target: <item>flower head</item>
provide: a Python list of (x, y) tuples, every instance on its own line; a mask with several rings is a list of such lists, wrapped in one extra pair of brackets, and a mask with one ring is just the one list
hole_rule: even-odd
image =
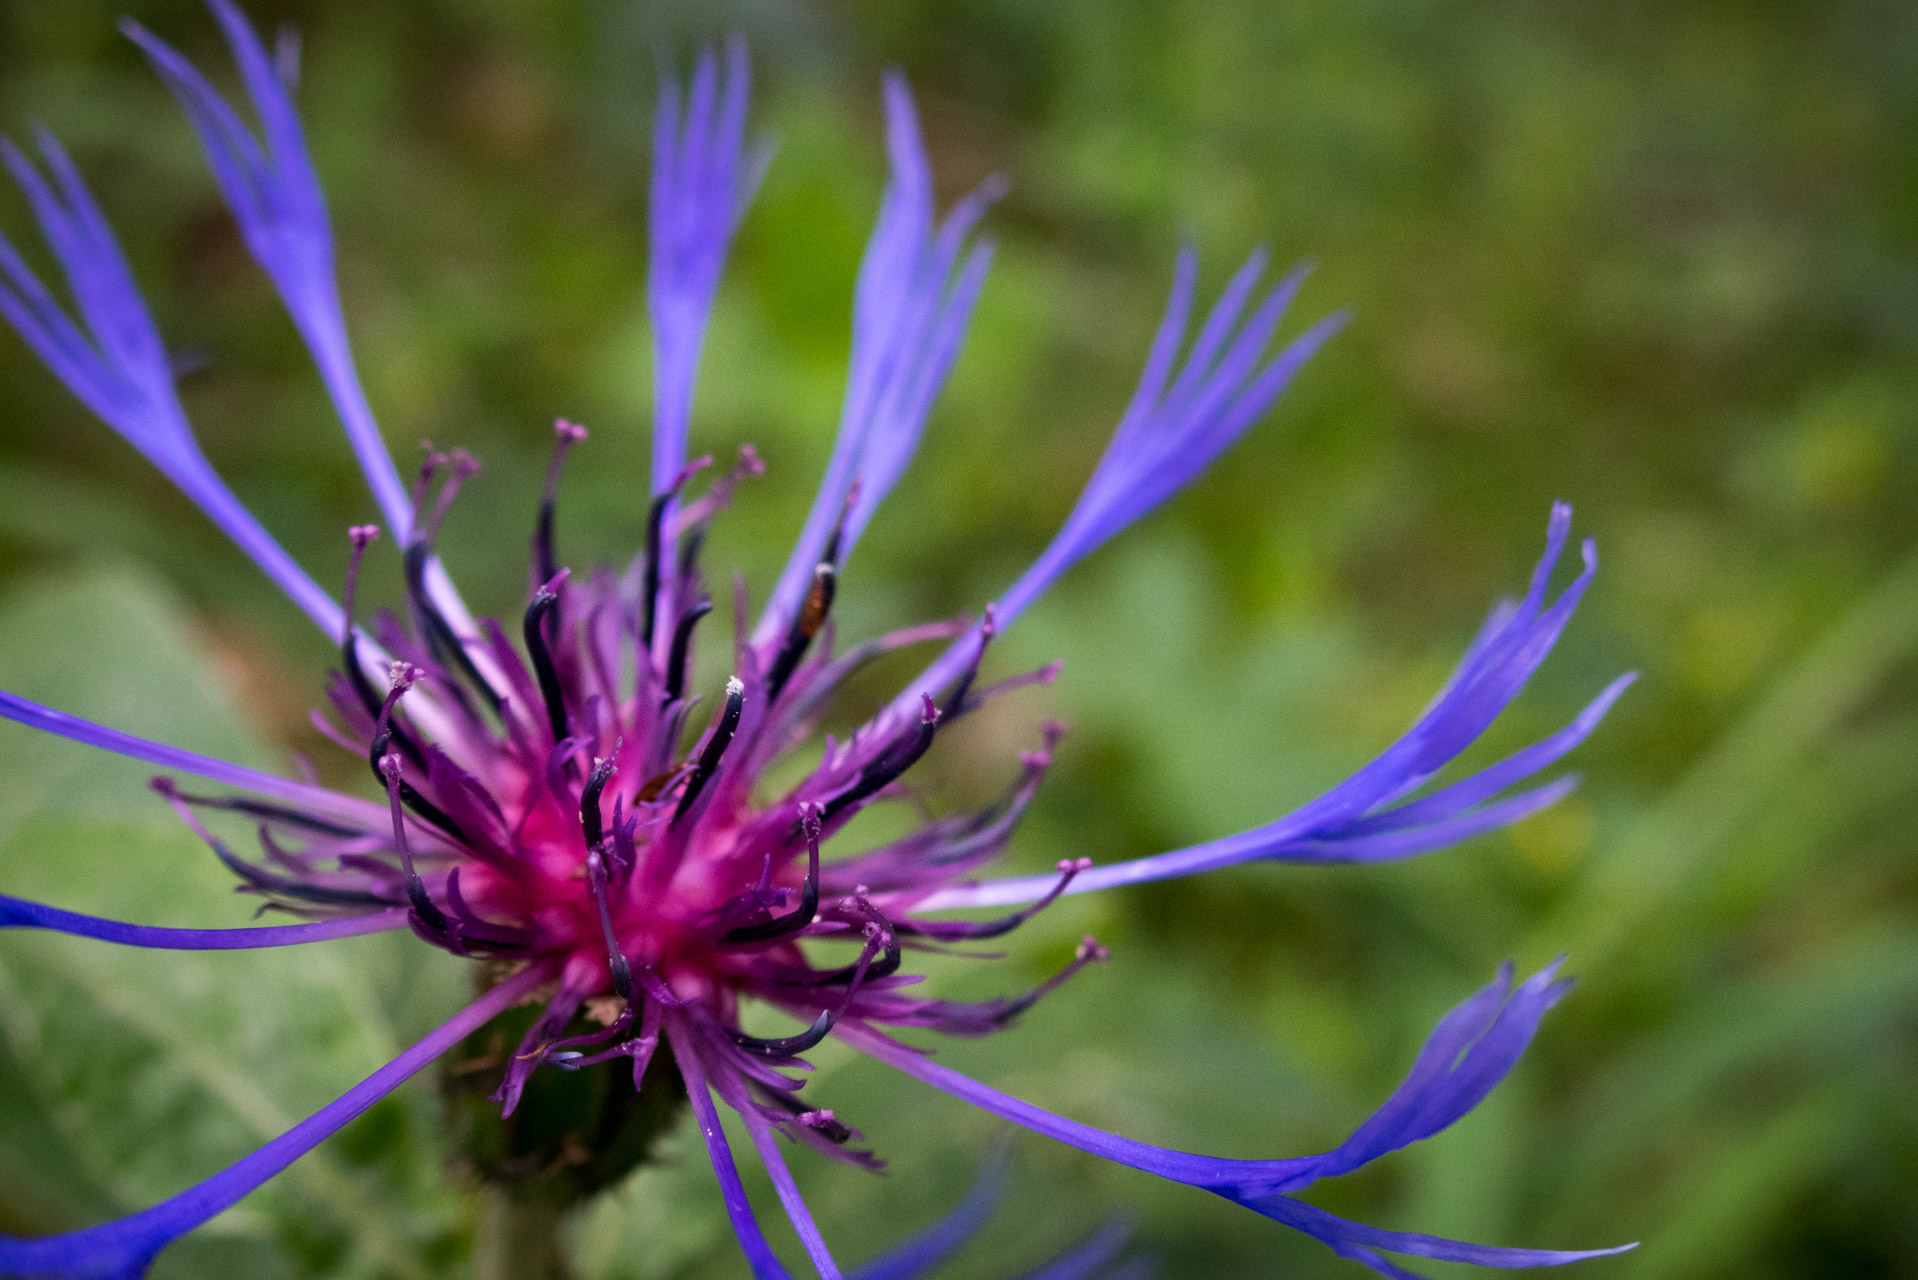
[[(751, 450), (711, 481), (710, 459), (686, 460), (691, 393), (721, 263), (765, 160), (746, 148), (747, 66), (742, 46), (699, 59), (688, 91), (662, 90), (655, 141), (648, 298), (657, 355), (653, 471), (642, 545), (625, 572), (563, 568), (554, 528), (564, 461), (589, 435), (563, 419), (533, 525), (531, 591), (517, 620), (472, 619), (434, 553), (441, 521), (478, 464), (461, 450), (428, 450), (409, 487), (400, 482), (354, 374), (332, 270), (332, 233), (291, 102), (291, 56), (273, 60), (229, 0), (210, 0), (236, 54), (263, 137), (174, 50), (135, 25), (127, 27), (186, 108), (244, 236), (311, 347), (396, 547), (407, 616), (357, 617), (354, 590), (379, 529), (356, 526), (342, 603), (316, 585), (233, 498), (195, 445), (155, 327), (103, 217), (59, 144), (40, 139), (51, 181), (10, 143), (4, 153), (68, 279), (78, 324), (0, 239), (0, 311), (68, 386), (207, 511), (339, 645), (317, 725), (368, 769), (371, 798), (285, 780), (126, 735), (0, 692), (0, 715), (161, 766), (154, 787), (251, 892), (303, 922), (231, 931), (129, 926), (0, 896), (0, 925), (51, 928), (138, 947), (229, 948), (295, 945), (390, 928), (487, 965), (489, 986), (474, 1003), (330, 1105), (217, 1176), (142, 1214), (60, 1237), (0, 1240), (0, 1275), (135, 1276), (161, 1247), (257, 1186), (422, 1066), (515, 1004), (539, 1008), (491, 1095), (510, 1116), (534, 1075), (623, 1061), (639, 1089), (656, 1059), (676, 1068), (754, 1274), (784, 1276), (742, 1188), (718, 1109), (736, 1112), (819, 1274), (841, 1274), (788, 1172), (778, 1137), (866, 1168), (881, 1164), (843, 1110), (804, 1091), (805, 1054), (828, 1035), (1017, 1125), (1244, 1204), (1388, 1275), (1404, 1275), (1381, 1251), (1519, 1267), (1567, 1262), (1590, 1254), (1490, 1248), (1361, 1227), (1309, 1206), (1295, 1193), (1450, 1125), (1507, 1073), (1565, 985), (1548, 970), (1513, 987), (1509, 971), (1445, 1017), (1400, 1089), (1338, 1149), (1304, 1159), (1220, 1160), (1151, 1147), (1057, 1117), (967, 1079), (896, 1037), (904, 1029), (973, 1037), (998, 1032), (1106, 952), (1088, 937), (1064, 970), (1031, 990), (977, 1003), (923, 995), (912, 956), (1010, 932), (1062, 895), (1259, 861), (1346, 862), (1407, 858), (1513, 821), (1563, 796), (1572, 780), (1531, 781), (1585, 737), (1629, 681), (1621, 678), (1561, 732), (1446, 788), (1422, 791), (1515, 697), (1570, 619), (1596, 561), (1554, 598), (1548, 581), (1569, 537), (1569, 510), (1558, 507), (1527, 595), (1494, 611), (1448, 685), (1408, 733), (1343, 784), (1262, 828), (1192, 848), (1114, 865), (1069, 859), (1047, 876), (982, 881), (1034, 795), (1062, 731), (1041, 725), (999, 801), (849, 857), (833, 854), (834, 839), (863, 808), (886, 801), (952, 722), (1057, 668), (980, 683), (992, 640), (1067, 569), (1192, 480), (1264, 412), (1340, 317), (1270, 350), (1302, 273), (1262, 288), (1264, 254), (1254, 254), (1191, 333), (1197, 259), (1185, 250), (1137, 391), (1076, 507), (1032, 567), (977, 617), (908, 628), (834, 653), (831, 617), (842, 574), (871, 516), (909, 464), (985, 277), (992, 250), (974, 231), (1000, 187), (988, 182), (939, 219), (911, 97), (897, 75), (884, 85), (891, 177), (854, 294), (852, 360), (838, 440), (797, 545), (755, 621), (737, 593), (730, 669), (716, 688), (694, 668), (694, 634), (714, 606), (699, 559), (707, 528), (760, 463)], [(946, 646), (896, 698), (842, 741), (813, 731), (842, 681), (880, 653), (941, 640)], [(865, 1273), (907, 1275), (965, 1234), (966, 1211)], [(762, 1037), (741, 1027), (748, 1002), (790, 1015), (791, 1034)], [(242, 855), (216, 829), (236, 817), (257, 828), (259, 854)], [(807, 763), (798, 783), (774, 789), (764, 779), (794, 757)], [(952, 907), (1009, 907), (989, 922), (940, 918)], [(1113, 1251), (1101, 1244), (1071, 1263), (1081, 1275)]]

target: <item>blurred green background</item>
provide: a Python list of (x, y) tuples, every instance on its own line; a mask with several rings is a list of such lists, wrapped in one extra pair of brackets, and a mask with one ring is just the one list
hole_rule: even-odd
[[(1002, 171), (998, 261), (917, 465), (876, 521), (840, 590), (845, 636), (974, 607), (1007, 584), (1061, 520), (1131, 389), (1184, 233), (1198, 242), (1209, 290), (1257, 243), (1318, 263), (1291, 327), (1344, 305), (1355, 320), (1207, 479), (1078, 569), (1006, 636), (998, 671), (1065, 658), (1064, 679), (950, 735), (923, 768), (942, 808), (995, 791), (1046, 714), (1075, 727), (1010, 862), (1129, 858), (1276, 817), (1366, 759), (1418, 713), (1496, 595), (1519, 589), (1559, 496), (1602, 548), (1598, 583), (1549, 664), (1470, 761), (1549, 732), (1622, 669), (1645, 677), (1574, 763), (1587, 779), (1575, 798), (1513, 830), (1411, 864), (1362, 870), (1255, 867), (1063, 905), (1012, 937), (1007, 962), (937, 968), (944, 991), (978, 995), (1024, 986), (1093, 930), (1115, 953), (1004, 1036), (943, 1051), (985, 1080), (1140, 1138), (1223, 1155), (1301, 1154), (1333, 1144), (1389, 1091), (1435, 1017), (1510, 957), (1533, 967), (1564, 951), (1581, 980), (1510, 1081), (1458, 1128), (1310, 1197), (1365, 1222), (1515, 1245), (1645, 1247), (1580, 1269), (1595, 1278), (1918, 1275), (1918, 144), (1918, 8), (1888, 3), (929, 3), (253, 2), (252, 16), (305, 29), (303, 108), (335, 217), (347, 311), (371, 397), (404, 465), (417, 439), (468, 447), (487, 464), (450, 519), (445, 558), (476, 604), (514, 614), (554, 415), (594, 429), (570, 467), (559, 521), (566, 561), (624, 560), (642, 535), (650, 390), (643, 294), (646, 151), (655, 68), (723, 29), (745, 32), (755, 52), (755, 122), (780, 144), (722, 287), (694, 419), (696, 449), (757, 445), (769, 466), (716, 536), (711, 564), (768, 586), (824, 463), (843, 377), (851, 281), (883, 180), (877, 78), (901, 64), (918, 92), (943, 201)], [(128, 955), (72, 939), (0, 937), (0, 1230), (49, 1231), (154, 1202), (276, 1132), (455, 1008), (467, 979), (459, 964), (392, 936), (269, 955)], [(0, 352), (0, 684), (120, 727), (274, 768), (305, 751), (330, 778), (359, 779), (306, 725), (329, 647), (200, 516), (7, 337)], [(112, 21), (123, 8), (233, 83), (212, 21), (190, 1), (10, 0), (0, 7), (0, 128), (45, 121), (72, 147), (123, 238), (169, 339), (198, 365), (183, 393), (213, 463), (323, 584), (344, 572), (344, 526), (375, 516), (306, 357), (222, 209), (186, 124)], [(435, 1096), (423, 1078), (161, 1261), (165, 1277), (447, 1277), (470, 1274), (471, 1209), (442, 1179)], [(0, 725), (0, 891), (161, 923), (240, 923), (249, 905), (125, 763)], [(950, 1275), (1006, 1277), (1126, 1207), (1167, 1276), (1357, 1276), (1356, 1265), (1225, 1203), (1028, 1138), (1008, 1204)], [(994, 1126), (878, 1067), (823, 1052), (817, 1092), (894, 1159), (884, 1179), (799, 1157), (801, 1180), (845, 1262), (857, 1262), (957, 1200)], [(701, 1153), (685, 1134), (573, 1232), (582, 1279), (743, 1276)], [(36, 255), (24, 202), (6, 197), (0, 227)], [(372, 592), (393, 599), (390, 548)]]

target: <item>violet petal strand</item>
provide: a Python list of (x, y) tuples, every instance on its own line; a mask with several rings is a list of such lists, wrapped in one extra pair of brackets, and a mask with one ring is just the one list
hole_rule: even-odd
[(0, 157), (27, 196), (41, 230), (60, 265), (86, 328), (84, 333), (66, 315), (10, 243), (0, 236), (0, 313), (75, 396), (161, 470), (305, 612), (328, 634), (339, 633), (341, 610), (233, 495), (203, 456), (177, 396), (170, 359), (115, 236), (67, 154), (57, 141), (42, 130), (38, 139), (53, 185), (11, 141), (0, 140)]
[(67, 911), (0, 894), (0, 928), (26, 928), (45, 929), (129, 946), (177, 950), (235, 950), (267, 948), (322, 941), (406, 928), (408, 913), (402, 909), (294, 925), (203, 929), (135, 925)]
[[(884, 83), (890, 177), (855, 286), (852, 351), (842, 415), (833, 453), (805, 524), (754, 632), (755, 643), (768, 644), (785, 633), (841, 520), (840, 559), (849, 554), (876, 509), (908, 467), (920, 441), (931, 406), (946, 381), (990, 263), (991, 243), (966, 244), (975, 226), (1002, 187), (991, 179), (960, 201), (935, 227), (931, 170), (911, 93), (902, 76), (891, 72)], [(856, 480), (860, 490), (848, 509), (846, 501)]]
[(1345, 1222), (1291, 1197), (1321, 1178), (1348, 1173), (1389, 1152), (1439, 1132), (1469, 1111), (1509, 1072), (1533, 1036), (1544, 1013), (1569, 988), (1553, 964), (1512, 989), (1510, 965), (1491, 983), (1451, 1010), (1437, 1025), (1399, 1089), (1339, 1147), (1317, 1156), (1270, 1160), (1221, 1159), (1180, 1152), (1128, 1139), (1056, 1115), (974, 1081), (854, 1019), (843, 1019), (834, 1033), (863, 1052), (987, 1112), (1109, 1160), (1213, 1192), (1346, 1251), (1347, 1246), (1506, 1266), (1554, 1265), (1621, 1250), (1556, 1251), (1495, 1248), (1375, 1229)]
[(1122, 1215), (1106, 1220), (1091, 1236), (1023, 1276), (1022, 1280), (1111, 1280), (1113, 1274), (1105, 1270), (1122, 1252), (1133, 1231), (1132, 1222)]
[[(1266, 260), (1263, 250), (1254, 253), (1217, 300), (1168, 388), (1189, 317), (1196, 276), (1196, 255), (1188, 248), (1181, 253), (1167, 309), (1151, 348), (1139, 384), (1105, 452), (1064, 524), (1040, 557), (992, 606), (999, 626), (1008, 624), (1067, 569), (1191, 482), (1271, 406), (1298, 370), (1346, 321), (1343, 312), (1322, 319), (1267, 359), (1263, 353), (1304, 277), (1304, 267), (1295, 270), (1272, 287), (1241, 325), (1240, 316)], [(976, 633), (959, 638), (887, 708), (888, 722), (908, 715), (922, 694), (937, 694), (963, 673), (977, 644)]]
[(42, 705), (0, 689), (0, 716), (33, 728), (170, 769), (174, 769), (259, 794), (276, 797), (303, 808), (361, 823), (377, 831), (389, 820), (383, 807), (317, 786), (297, 782), (118, 731)]
[[(1565, 728), (1461, 781), (1426, 796), (1387, 807), (1416, 790), (1472, 743), (1521, 691), (1552, 648), (1595, 573), (1596, 558), (1589, 542), (1583, 546), (1584, 569), (1553, 602), (1545, 602), (1549, 576), (1569, 540), (1570, 508), (1555, 504), (1545, 548), (1523, 601), (1495, 609), (1444, 688), (1407, 732), (1353, 775), (1300, 808), (1260, 828), (1175, 851), (1093, 868), (1075, 878), (1066, 892), (1078, 893), (1188, 875), (1254, 860), (1327, 863), (1381, 861), (1414, 856), (1514, 822), (1558, 800), (1576, 784), (1568, 777), (1498, 800), (1501, 792), (1555, 763), (1587, 737), (1636, 677), (1630, 673), (1615, 680)], [(1051, 876), (1030, 876), (941, 889), (917, 905), (920, 911), (1008, 905), (1036, 901), (1056, 883)]]
[[(1555, 1266), (1626, 1252), (1636, 1247), (1636, 1242), (1594, 1250), (1549, 1250), (1485, 1246), (1417, 1233), (1392, 1232), (1348, 1221), (1289, 1196), (1273, 1196), (1257, 1202), (1226, 1197), (1323, 1242), (1345, 1256), (1355, 1256), (1355, 1250), (1380, 1250), (1504, 1269)], [(1382, 1274), (1411, 1275), (1396, 1267)]]
[(733, 235), (756, 184), (753, 164), (741, 162), (750, 77), (744, 41), (728, 42), (723, 73), (716, 55), (707, 50), (698, 60), (683, 112), (679, 87), (669, 79), (660, 86), (655, 122), (650, 196), (648, 302), (655, 345), (655, 395), (652, 490), (655, 495), (668, 492), (685, 466), (691, 402), (702, 347), (723, 264)]
[(550, 971), (535, 966), (509, 978), (330, 1104), (213, 1177), (149, 1209), (112, 1222), (56, 1236), (25, 1238), (0, 1235), (0, 1277), (58, 1277), (62, 1280), (114, 1280), (138, 1276), (164, 1246), (214, 1217), (274, 1176), (465, 1037), (551, 977)]
[(666, 1016), (674, 1057), (685, 1079), (688, 1098), (718, 1180), (729, 1218), (756, 1280), (791, 1280), (791, 1275), (773, 1252), (760, 1227), (742, 1184), (700, 1060), (697, 1031), (681, 1016), (668, 1010)]
[(208, 0), (226, 36), (263, 129), (264, 144), (196, 68), (169, 45), (128, 19), (122, 29), (140, 46), (182, 106), (201, 141), (215, 177), (253, 256), (269, 276), (312, 354), (361, 467), (396, 540), (403, 545), (413, 534), (413, 506), (377, 425), (354, 366), (334, 271), (334, 249), (329, 216), (286, 85), (249, 22), (230, 0)]

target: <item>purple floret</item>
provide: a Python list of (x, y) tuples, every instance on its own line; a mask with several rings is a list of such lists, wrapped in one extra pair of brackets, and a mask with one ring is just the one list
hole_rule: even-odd
[[(1596, 570), (1589, 541), (1582, 573), (1554, 597), (1550, 578), (1570, 538), (1570, 508), (1553, 509), (1545, 553), (1522, 600), (1496, 608), (1449, 682), (1409, 731), (1345, 782), (1267, 826), (1183, 850), (1104, 866), (1071, 857), (1046, 876), (976, 881), (1013, 839), (1064, 731), (1043, 723), (999, 800), (846, 857), (835, 841), (864, 809), (909, 795), (909, 775), (954, 721), (1021, 687), (1053, 679), (1057, 665), (979, 684), (992, 642), (1066, 570), (1195, 479), (1259, 417), (1343, 319), (1333, 315), (1271, 350), (1302, 271), (1263, 290), (1264, 252), (1253, 253), (1191, 335), (1197, 261), (1186, 248), (1137, 390), (1079, 501), (1032, 567), (977, 617), (912, 626), (835, 654), (832, 611), (848, 555), (913, 456), (956, 356), (992, 254), (975, 229), (1002, 186), (991, 180), (936, 220), (930, 164), (903, 78), (884, 84), (890, 179), (853, 294), (853, 347), (839, 434), (815, 503), (756, 628), (739, 585), (724, 693), (701, 702), (694, 631), (714, 606), (698, 559), (709, 527), (760, 463), (749, 447), (731, 472), (706, 484), (687, 451), (692, 391), (723, 262), (766, 155), (744, 148), (749, 70), (742, 44), (699, 57), (687, 92), (663, 85), (655, 133), (647, 292), (657, 351), (653, 471), (645, 540), (627, 574), (561, 566), (554, 527), (563, 463), (588, 432), (562, 419), (532, 536), (534, 586), (519, 619), (471, 619), (433, 550), (442, 517), (479, 464), (460, 450), (427, 452), (410, 491), (401, 484), (354, 373), (334, 277), (330, 222), (292, 104), (292, 45), (274, 60), (230, 0), (212, 0), (261, 125), (257, 135), (194, 67), (139, 26), (126, 26), (187, 110), (244, 236), (306, 339), (399, 548), (407, 615), (354, 616), (355, 585), (378, 529), (356, 525), (343, 606), (295, 566), (207, 467), (179, 405), (164, 348), (113, 235), (64, 151), (41, 138), (50, 180), (9, 143), (3, 151), (68, 282), (79, 325), (0, 239), (0, 312), (70, 389), (198, 502), (339, 648), (314, 725), (365, 770), (378, 802), (140, 739), (0, 691), (0, 717), (230, 788), (203, 796), (164, 776), (152, 785), (249, 893), (302, 922), (231, 930), (123, 923), (0, 895), (0, 928), (48, 929), (139, 948), (219, 950), (306, 944), (404, 926), (425, 943), (493, 965), (487, 994), (328, 1106), (197, 1187), (121, 1221), (36, 1240), (0, 1236), (0, 1276), (136, 1278), (164, 1245), (233, 1204), (453, 1044), (521, 1000), (542, 1005), (492, 1095), (510, 1115), (533, 1073), (629, 1059), (636, 1089), (662, 1049), (678, 1066), (742, 1250), (762, 1280), (788, 1276), (760, 1227), (720, 1120), (737, 1115), (813, 1268), (826, 1280), (842, 1275), (791, 1174), (780, 1140), (867, 1170), (884, 1163), (843, 1116), (803, 1089), (807, 1053), (829, 1035), (992, 1114), (1116, 1162), (1215, 1193), (1309, 1235), (1385, 1276), (1407, 1276), (1385, 1253), (1526, 1267), (1605, 1254), (1479, 1246), (1351, 1224), (1297, 1198), (1299, 1192), (1449, 1127), (1509, 1073), (1565, 984), (1549, 969), (1513, 987), (1509, 970), (1442, 1020), (1399, 1090), (1332, 1152), (1273, 1160), (1223, 1160), (1143, 1144), (1049, 1113), (960, 1075), (894, 1035), (908, 1028), (961, 1037), (1003, 1032), (1106, 952), (1088, 937), (1061, 971), (1029, 990), (971, 1002), (922, 993), (919, 956), (1009, 935), (1064, 894), (1210, 871), (1241, 862), (1368, 862), (1410, 857), (1516, 821), (1563, 796), (1573, 778), (1533, 781), (1590, 734), (1632, 678), (1615, 680), (1567, 727), (1453, 784), (1427, 789), (1516, 697), (1556, 642)], [(890, 703), (843, 738), (813, 736), (843, 682), (878, 655), (933, 640), (948, 647)], [(1000, 1174), (993, 1172), (951, 1216), (854, 1275), (897, 1280), (938, 1264), (982, 1221)], [(1116, 1227), (1051, 1261), (1033, 1280), (1135, 1277)], [(745, 1031), (747, 1003), (791, 1017), (782, 1034)], [(259, 853), (243, 857), (218, 832), (241, 820), (258, 833)], [(946, 908), (1019, 906), (991, 920), (931, 919)]]

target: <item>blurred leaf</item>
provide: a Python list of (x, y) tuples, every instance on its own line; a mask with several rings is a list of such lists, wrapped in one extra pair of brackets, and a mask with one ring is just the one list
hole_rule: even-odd
[(1893, 670), (1918, 648), (1918, 559), (1916, 555), (1895, 568), (1734, 725), (1595, 866), (1591, 876), (1537, 932), (1550, 945), (1568, 948), (1584, 966), (1603, 967), (1641, 924), (1723, 854), (1723, 844), (1745, 817), (1779, 785), (1808, 752), (1861, 707)]

